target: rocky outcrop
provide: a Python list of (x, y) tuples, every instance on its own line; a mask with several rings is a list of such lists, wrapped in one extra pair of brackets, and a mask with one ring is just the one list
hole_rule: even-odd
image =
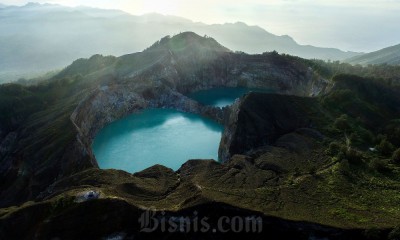
[(317, 102), (310, 98), (304, 98), (293, 96), (288, 96), (273, 94), (250, 93), (232, 106), (230, 113), (225, 125), (226, 127), (223, 134), (219, 150), (219, 158), (223, 161), (227, 161), (235, 154), (244, 154), (249, 151), (256, 148), (267, 145), (273, 145), (278, 138), (285, 134), (292, 132), (300, 128), (306, 128), (314, 126), (310, 117), (310, 110)]

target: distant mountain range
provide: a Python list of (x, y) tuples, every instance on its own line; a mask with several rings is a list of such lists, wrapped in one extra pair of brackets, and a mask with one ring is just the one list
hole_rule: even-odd
[(400, 65), (400, 44), (397, 45), (389, 47), (373, 52), (365, 54), (358, 56), (356, 56), (346, 60), (344, 61), (353, 64), (369, 65), (370, 64), (383, 64), (396, 65)]
[(128, 52), (137, 52), (142, 50), (165, 35), (172, 35), (186, 31), (192, 31), (202, 35), (207, 35), (213, 37), (223, 45), (234, 51), (241, 51), (249, 53), (259, 53), (276, 50), (276, 51), (306, 58), (341, 60), (359, 55), (359, 53), (342, 51), (337, 49), (300, 45), (287, 35), (281, 36), (276, 36), (257, 26), (249, 26), (244, 23), (233, 23), (209, 25), (195, 22), (179, 17), (156, 14), (149, 14), (141, 16), (135, 16), (119, 10), (107, 10), (84, 7), (73, 8), (50, 4), (30, 3), (22, 7), (10, 6), (0, 8), (0, 82), (11, 81), (21, 77), (31, 77), (37, 74), (42, 74), (50, 70), (59, 69), (78, 58), (99, 54), (119, 56)]

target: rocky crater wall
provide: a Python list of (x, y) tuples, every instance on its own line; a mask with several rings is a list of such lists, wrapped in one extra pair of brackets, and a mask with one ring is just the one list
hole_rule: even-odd
[[(232, 145), (231, 141), (233, 132), (232, 128), (240, 124), (238, 112), (240, 105), (239, 101), (231, 107), (227, 107), (223, 109), (208, 106), (204, 106), (177, 91), (178, 86), (172, 88), (163, 84), (152, 88), (139, 88), (134, 84), (120, 84), (122, 85), (104, 86), (96, 89), (80, 103), (71, 116), (71, 120), (76, 128), (77, 132), (77, 140), (81, 146), (81, 152), (88, 154), (92, 160), (92, 165), (97, 166), (91, 147), (92, 142), (97, 132), (109, 123), (146, 108), (169, 108), (191, 113), (199, 114), (210, 118), (224, 125), (227, 129), (223, 134), (220, 150), (220, 158), (226, 160), (230, 155), (226, 145)], [(301, 84), (298, 86), (291, 85), (291, 89), (296, 89), (300, 95), (312, 95), (316, 93), (320, 93), (326, 85), (312, 80), (312, 74), (309, 73), (306, 81), (284, 79), (282, 82), (290, 81), (290, 84)], [(275, 88), (278, 86), (269, 86), (266, 82), (261, 85), (257, 84), (255, 79), (249, 78), (243, 82), (243, 77), (222, 86), (234, 87), (239, 85), (240, 80), (246, 87), (271, 88)], [(197, 90), (217, 86), (221, 86), (219, 82), (206, 84), (200, 84), (193, 88)], [(278, 90), (278, 93), (285, 94), (291, 93), (291, 90), (286, 89)], [(240, 76), (247, 76), (244, 72)], [(297, 89), (304, 89), (301, 92)]]
[[(230, 108), (221, 109), (202, 105), (184, 95), (191, 92), (209, 89), (215, 87), (243, 87), (267, 89), (271, 89), (280, 94), (304, 96), (314, 96), (325, 92), (329, 87), (329, 82), (322, 78), (311, 69), (295, 62), (281, 62), (268, 55), (252, 55), (228, 53), (213, 56), (206, 60), (202, 59), (196, 60), (190, 59), (185, 55), (180, 55), (167, 51), (157, 62), (146, 69), (127, 71), (114, 82), (99, 83), (100, 87), (95, 88), (86, 98), (82, 100), (70, 117), (77, 131), (77, 140), (81, 146), (81, 152), (90, 156), (93, 165), (97, 166), (96, 162), (91, 150), (92, 141), (98, 131), (106, 125), (130, 114), (148, 108), (169, 108), (191, 113), (199, 114), (209, 117), (226, 126), (229, 130), (224, 132), (224, 136), (221, 143), (220, 158), (226, 160), (228, 156), (226, 146), (232, 132), (232, 125), (239, 124), (237, 117), (239, 105), (235, 105)], [(129, 63), (122, 63), (126, 67)]]
[(149, 97), (149, 92), (140, 92), (128, 86), (122, 85), (123, 86), (104, 87), (94, 90), (87, 98), (82, 101), (71, 115), (71, 119), (77, 131), (77, 141), (80, 143), (82, 152), (91, 155), (93, 165), (97, 166), (94, 156), (91, 149), (91, 145), (94, 138), (98, 131), (108, 124), (138, 111), (149, 108), (167, 108), (174, 109), (185, 112), (199, 114), (210, 118), (222, 124), (224, 112), (222, 109), (209, 106), (204, 106), (180, 93), (167, 88), (157, 89), (153, 89)]

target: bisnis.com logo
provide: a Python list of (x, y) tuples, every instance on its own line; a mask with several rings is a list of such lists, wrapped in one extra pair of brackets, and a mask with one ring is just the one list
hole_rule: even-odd
[(215, 232), (224, 233), (230, 232), (239, 233), (243, 232), (250, 233), (258, 233), (262, 232), (262, 218), (254, 216), (245, 216), (247, 217), (239, 216), (221, 216), (217, 219), (213, 221), (209, 217), (203, 216), (199, 216), (195, 210), (191, 216), (177, 216), (166, 214), (164, 211), (158, 212), (154, 209), (146, 209), (141, 215), (139, 219), (140, 227), (140, 231), (149, 233), (157, 231), (166, 232), (178, 232), (187, 233), (191, 232), (198, 233)]

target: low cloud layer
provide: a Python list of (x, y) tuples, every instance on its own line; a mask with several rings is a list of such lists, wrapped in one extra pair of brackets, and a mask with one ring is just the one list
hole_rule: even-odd
[[(275, 34), (282, 35), (288, 34), (300, 43), (328, 47), (336, 47), (344, 50), (361, 51), (373, 51), (381, 48), (400, 43), (400, 14), (400, 0), (382, 0), (378, 1), (366, 0), (338, 0), (322, 1), (300, 0), (251, 0), (247, 1), (215, 0), (190, 1), (184, 0), (112, 0), (39, 0), (40, 3), (57, 3), (70, 6), (83, 5), (104, 8), (120, 9), (135, 15), (139, 15), (151, 12), (181, 16), (192, 20), (207, 23), (218, 23), (242, 21), (254, 25), (258, 25)], [(0, 3), (14, 5), (21, 5), (29, 2), (24, 0), (2, 0)]]

